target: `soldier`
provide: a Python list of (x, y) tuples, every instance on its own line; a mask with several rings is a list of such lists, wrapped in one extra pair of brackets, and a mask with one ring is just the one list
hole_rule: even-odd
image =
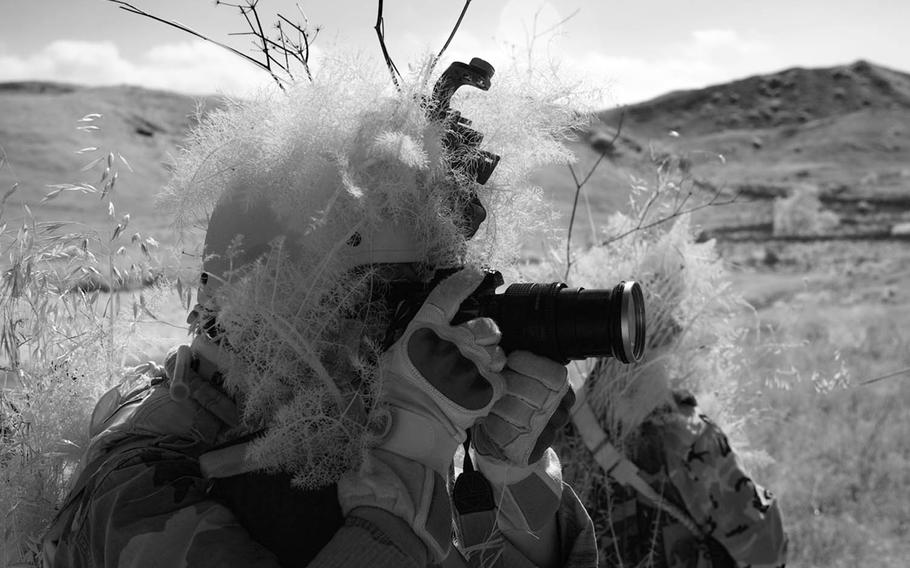
[(737, 336), (726, 333), (740, 305), (725, 282), (726, 273), (712, 243), (695, 243), (685, 217), (646, 247), (627, 243), (628, 248), (640, 251), (621, 258), (634, 266), (647, 294), (648, 350), (636, 366), (621, 366), (611, 359), (600, 359), (594, 364), (579, 395), (570, 426), (557, 444), (566, 465), (565, 477), (572, 481), (595, 522), (601, 566), (652, 566), (659, 568), (781, 567), (786, 559), (787, 541), (778, 500), (752, 479), (719, 426), (705, 415), (685, 386), (715, 393), (736, 383), (730, 363)]
[[(595, 476), (585, 498), (598, 535), (601, 566), (628, 565), (646, 565), (661, 568), (738, 568), (743, 566), (773, 568), (785, 566), (787, 551), (787, 540), (778, 501), (771, 493), (753, 481), (720, 428), (699, 410), (694, 396), (685, 391), (673, 391), (671, 400), (651, 412), (634, 433), (627, 433), (626, 449), (629, 471), (609, 476)], [(586, 400), (582, 400), (576, 410), (574, 428), (598, 428)], [(610, 435), (603, 432), (602, 447)]]
[[(444, 76), (430, 97), (418, 89), (388, 95), (357, 67), (314, 79), (282, 100), (240, 104), (207, 119), (178, 165), (172, 200), (180, 213), (195, 211), (207, 225), (198, 302), (190, 316), (192, 344), (177, 347), (160, 363), (143, 364), (99, 401), (91, 420), (92, 440), (75, 485), (43, 542), (47, 566), (424, 566), (428, 565), (593, 566), (596, 562), (592, 523), (572, 490), (562, 484), (559, 460), (548, 446), (554, 432), (565, 424), (573, 400), (563, 365), (528, 352), (503, 353), (497, 324), (487, 317), (451, 324), (463, 300), (480, 284), (482, 256), (471, 258), (468, 243), (483, 223), (490, 197), (479, 190), (498, 162), (447, 105), (460, 80), (486, 90), (493, 69), (478, 59)], [(473, 486), (449, 488), (456, 450), (463, 444), (465, 480), (477, 469), (487, 478), (490, 508), (475, 506)], [(522, 141), (530, 155), (552, 143), (551, 131), (540, 127)], [(394, 293), (415, 283), (430, 291), (417, 299)]]

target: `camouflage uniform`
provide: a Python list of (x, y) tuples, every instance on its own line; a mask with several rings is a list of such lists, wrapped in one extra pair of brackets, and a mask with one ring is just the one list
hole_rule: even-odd
[(686, 512), (702, 534), (696, 535), (682, 523), (632, 489), (613, 482), (596, 482), (583, 498), (594, 520), (601, 566), (645, 566), (659, 568), (720, 568), (749, 566), (753, 568), (783, 566), (786, 559), (787, 541), (778, 504), (770, 492), (754, 483), (744, 470), (722, 431), (706, 416), (698, 411), (694, 397), (684, 392), (677, 392), (672, 407), (657, 410), (642, 426), (633, 444), (631, 459), (639, 468), (643, 478), (667, 502)]
[[(210, 383), (196, 376), (191, 399), (177, 403), (170, 397), (167, 368), (173, 370), (173, 354), (163, 367), (150, 363), (135, 369), (128, 379), (101, 398), (92, 417), (92, 439), (79, 476), (44, 539), (44, 565), (50, 567), (150, 566), (177, 567), (373, 566), (379, 568), (417, 565), (379, 527), (360, 517), (342, 518), (333, 486), (317, 493), (293, 490), (288, 476), (258, 472), (221, 480), (205, 479), (199, 467), (199, 456), (231, 440), (238, 421), (234, 407), (225, 407), (223, 394), (215, 396)], [(558, 518), (566, 567), (579, 568), (597, 564), (592, 522), (573, 492), (566, 486)]]

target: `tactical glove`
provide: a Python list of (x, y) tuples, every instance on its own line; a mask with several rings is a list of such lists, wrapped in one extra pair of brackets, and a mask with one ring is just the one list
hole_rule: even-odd
[(492, 485), (497, 509), (497, 525), (504, 531), (536, 532), (554, 517), (560, 503), (562, 491), (561, 467), (555, 452), (548, 448), (557, 429), (565, 425), (574, 397), (568, 385), (566, 368), (556, 362), (525, 351), (515, 351), (509, 355), (503, 374), (506, 386), (505, 394), (497, 402), (486, 417), (474, 427), (472, 438), (478, 468)]
[(502, 394), (503, 380), (500, 374), (507, 358), (498, 345), (501, 335), (493, 320), (480, 318), (453, 327), (449, 323), (462, 303), (483, 280), (480, 270), (468, 268), (453, 275), (436, 286), (400, 338), (383, 355), (380, 362), (383, 395), (390, 417), (389, 426), (376, 447), (370, 449), (360, 470), (345, 475), (339, 482), (339, 498), (345, 515), (357, 507), (379, 507), (406, 521), (426, 546), (433, 561), (440, 562), (451, 549), (452, 515), (444, 478), (448, 474), (456, 448), (466, 439), (466, 430), (486, 414)]

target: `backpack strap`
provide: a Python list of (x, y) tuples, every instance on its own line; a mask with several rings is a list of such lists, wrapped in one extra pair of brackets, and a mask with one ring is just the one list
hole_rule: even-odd
[(219, 448), (202, 454), (199, 458), (199, 463), (202, 474), (208, 479), (225, 478), (247, 473), (261, 469), (248, 457), (251, 441), (246, 441)]
[(583, 388), (573, 411), (572, 419), (585, 445), (591, 452), (595, 460), (609, 476), (625, 487), (631, 487), (655, 507), (665, 512), (681, 524), (700, 540), (707, 536), (694, 520), (683, 510), (660, 496), (642, 477), (637, 466), (629, 460), (610, 443), (607, 435), (601, 427), (588, 401)]

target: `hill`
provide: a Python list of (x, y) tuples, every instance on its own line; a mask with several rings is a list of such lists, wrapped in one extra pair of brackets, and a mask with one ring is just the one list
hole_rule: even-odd
[(837, 118), (866, 109), (888, 110), (895, 109), (910, 110), (910, 75), (882, 67), (861, 60), (849, 65), (820, 69), (792, 68), (771, 74), (754, 76), (720, 85), (694, 90), (672, 92), (649, 101), (600, 113), (603, 121), (614, 124), (619, 113), (624, 111), (626, 124), (645, 135), (657, 137), (672, 129), (687, 137), (700, 136), (726, 130), (752, 130), (786, 126), (796, 126), (823, 119)]
[[(880, 231), (906, 220), (910, 180), (910, 75), (859, 60), (853, 64), (823, 69), (793, 68), (700, 89), (674, 92), (622, 109), (610, 109), (599, 114), (600, 123), (581, 133), (574, 145), (578, 160), (572, 169), (582, 179), (609, 144), (607, 159), (596, 168), (586, 187), (582, 210), (572, 236), (580, 242), (594, 242), (597, 228), (611, 212), (627, 207), (632, 177), (651, 179), (657, 159), (675, 155), (685, 163), (696, 191), (723, 193), (751, 203), (746, 207), (700, 213), (707, 235), (727, 239), (769, 237), (772, 199), (811, 188), (818, 189), (825, 203), (847, 216), (846, 230), (878, 222)], [(154, 197), (167, 180), (169, 158), (196, 120), (197, 105), (203, 112), (220, 104), (214, 97), (198, 99), (172, 93), (129, 87), (90, 88), (56, 83), (23, 82), (0, 84), (0, 147), (5, 153), (5, 166), (0, 168), (0, 191), (20, 184), (6, 202), (6, 222), (25, 204), (37, 205), (53, 183), (98, 182), (104, 163), (83, 172), (81, 168), (97, 156), (113, 152), (123, 156), (132, 170), (121, 161), (115, 199), (119, 214), (131, 211), (133, 227), (168, 242), (167, 220), (155, 213)], [(39, 208), (42, 219), (71, 220), (75, 218), (108, 228), (105, 210), (91, 195), (65, 194)], [(563, 215), (563, 226), (567, 226), (577, 188), (567, 167), (539, 171), (536, 177)], [(90, 124), (100, 129), (90, 132), (77, 130), (80, 118), (91, 113), (103, 115)], [(765, 227), (757, 233), (738, 234), (738, 228)], [(96, 151), (77, 154), (79, 148), (98, 147)], [(529, 251), (538, 248), (540, 243), (528, 243)]]
[[(217, 106), (218, 102), (214, 97), (195, 98), (173, 93), (126, 86), (90, 88), (69, 84), (34, 82), (0, 83), (0, 187), (2, 194), (18, 183), (17, 188), (6, 200), (3, 221), (9, 223), (21, 218), (23, 205), (29, 205), (38, 218), (49, 221), (79, 221), (95, 228), (109, 228), (106, 203), (101, 203), (96, 195), (69, 192), (36, 207), (50, 190), (49, 185), (67, 183), (89, 183), (97, 186), (106, 164), (104, 157), (113, 152), (119, 176), (113, 191), (117, 218), (131, 212), (131, 228), (160, 237), (165, 234), (168, 221), (155, 214), (154, 198), (167, 180), (169, 159), (197, 119), (197, 111), (203, 113)], [(83, 168), (99, 157), (103, 160), (88, 169)], [(80, 121), (86, 115), (100, 115), (91, 120)]]
[[(828, 69), (790, 69), (696, 90), (671, 93), (644, 103), (600, 113), (600, 123), (578, 134), (574, 172), (579, 180), (592, 173), (584, 188), (591, 214), (583, 202), (573, 235), (574, 243), (600, 239), (599, 227), (609, 213), (626, 207), (634, 176), (651, 188), (668, 159), (675, 160), (694, 199), (718, 193), (736, 200), (734, 206), (702, 208), (696, 220), (732, 268), (732, 286), (755, 308), (737, 324), (742, 334), (735, 339), (754, 352), (735, 380), (764, 403), (749, 440), (778, 461), (757, 476), (781, 498), (791, 538), (794, 566), (901, 566), (910, 555), (906, 537), (910, 519), (910, 501), (904, 495), (910, 463), (910, 419), (904, 410), (910, 400), (910, 382), (900, 380), (910, 368), (910, 249), (893, 230), (910, 219), (910, 76), (862, 61)], [(169, 158), (195, 120), (196, 99), (130, 87), (96, 89), (52, 83), (0, 84), (0, 200), (15, 182), (0, 223), (14, 223), (24, 204), (30, 204), (38, 217), (111, 226), (96, 196), (69, 193), (35, 208), (51, 184), (83, 181), (97, 184), (109, 152), (125, 156), (133, 171), (116, 157), (121, 176), (114, 191), (119, 213), (132, 213), (131, 228), (152, 233), (164, 243), (172, 242), (167, 220), (154, 212), (154, 196), (167, 179)], [(818, 194), (820, 205), (835, 218), (823, 234), (797, 236), (776, 234), (773, 214), (779, 198)], [(577, 186), (567, 166), (539, 171), (536, 179), (564, 215), (560, 226), (566, 228)], [(163, 349), (185, 339), (185, 306), (173, 306), (168, 334), (142, 344)], [(840, 388), (841, 368), (850, 373), (851, 389)], [(202, 99), (203, 112), (218, 104), (214, 99)], [(82, 168), (100, 156), (102, 162), (83, 172)], [(91, 113), (103, 115), (89, 122), (78, 121)], [(76, 130), (80, 126), (99, 126), (99, 131)], [(790, 390), (790, 384), (819, 390)]]
[(819, 194), (823, 203), (844, 217), (838, 231), (883, 234), (910, 218), (910, 75), (862, 61), (848, 65), (822, 69), (795, 68), (695, 90), (673, 92), (645, 102), (599, 113), (600, 123), (584, 134), (587, 142), (596, 151), (621, 128), (621, 136), (610, 149), (611, 165), (618, 170), (640, 171), (655, 159), (670, 155), (682, 159), (697, 190), (720, 191), (744, 204), (733, 212), (717, 210), (698, 216), (710, 236), (733, 238), (737, 228), (761, 226), (768, 230), (739, 237), (764, 238), (770, 236), (771, 200), (809, 190)]
[[(688, 155), (706, 178), (726, 177), (735, 184), (771, 184), (811, 179), (823, 185), (839, 184), (851, 189), (873, 174), (879, 178), (873, 191), (904, 183), (893, 183), (910, 157), (910, 75), (861, 61), (849, 65), (822, 69), (795, 68), (696, 90), (674, 92), (643, 103), (603, 112), (598, 116), (603, 124), (589, 132), (589, 140), (611, 134), (622, 116), (623, 143), (618, 149), (633, 156), (647, 146)], [(866, 195), (868, 187), (855, 192)], [(889, 168), (898, 170), (890, 173), (881, 171)], [(723, 161), (712, 158), (722, 154)]]

